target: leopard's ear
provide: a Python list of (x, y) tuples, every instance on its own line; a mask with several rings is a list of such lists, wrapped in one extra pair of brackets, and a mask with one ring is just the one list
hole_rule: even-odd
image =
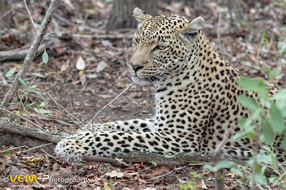
[(194, 19), (190, 22), (188, 27), (187, 30), (188, 31), (185, 31), (186, 34), (193, 35), (197, 34), (200, 30), (202, 30), (204, 26), (204, 22), (205, 22), (203, 18), (199, 16), (200, 17), (198, 17)]
[(179, 33), (179, 35), (183, 41), (187, 42), (188, 43), (194, 38), (195, 38), (200, 31), (201, 30), (203, 29), (204, 23), (204, 19), (201, 17), (197, 17), (188, 23), (186, 27), (182, 29), (178, 29)]
[(140, 8), (136, 7), (133, 11), (133, 15), (138, 22), (138, 27), (142, 27), (141, 26), (145, 21), (150, 19), (151, 17), (152, 19), (152, 16), (148, 14), (145, 14)]

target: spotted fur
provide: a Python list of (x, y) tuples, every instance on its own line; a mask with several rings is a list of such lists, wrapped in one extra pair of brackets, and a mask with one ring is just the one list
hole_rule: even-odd
[[(138, 7), (134, 11), (135, 18), (139, 21), (138, 30), (134, 35), (133, 43), (134, 51), (128, 67), (133, 81), (139, 84), (153, 83), (155, 87), (156, 93), (155, 97), (156, 111), (154, 119), (146, 120), (137, 119), (126, 121), (120, 121), (92, 126), (95, 132), (85, 131), (69, 137), (59, 142), (55, 150), (57, 156), (80, 160), (83, 155), (109, 156), (119, 153), (127, 153), (135, 151), (146, 151), (161, 154), (175, 154), (183, 152), (213, 152), (231, 128), (231, 135), (242, 131), (237, 124), (239, 117), (248, 117), (250, 113), (237, 102), (237, 97), (241, 94), (257, 98), (257, 94), (250, 94), (241, 89), (237, 84), (238, 72), (230, 63), (220, 58), (218, 54), (211, 46), (202, 31), (204, 20), (200, 16), (190, 22), (186, 17), (174, 14), (164, 15), (153, 17), (143, 13)], [(228, 140), (223, 148), (223, 154), (248, 157), (252, 155), (254, 143), (251, 139), (244, 137), (236, 141)]]

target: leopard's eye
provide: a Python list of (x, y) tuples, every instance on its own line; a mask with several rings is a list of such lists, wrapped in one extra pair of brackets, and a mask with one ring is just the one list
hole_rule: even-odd
[(165, 45), (158, 45), (152, 50), (155, 51), (160, 50), (164, 50), (169, 46)]

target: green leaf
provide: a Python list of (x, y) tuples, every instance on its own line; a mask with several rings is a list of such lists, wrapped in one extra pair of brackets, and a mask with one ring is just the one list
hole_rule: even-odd
[(267, 178), (262, 174), (258, 173), (256, 173), (254, 177), (254, 181), (259, 184), (266, 185), (267, 184), (266, 181), (267, 183)]
[(24, 87), (28, 90), (28, 87), (25, 81), (20, 77), (18, 79)]
[(191, 175), (195, 178), (202, 178), (201, 175), (196, 172), (190, 172)]
[(266, 87), (266, 85), (263, 80), (259, 79), (253, 79), (255, 80), (248, 78), (250, 77), (242, 76), (238, 79), (238, 82), (239, 86), (248, 91), (252, 91), (257, 92), (260, 96), (265, 97)]
[(269, 178), (269, 182), (274, 184), (275, 183), (278, 181), (279, 177), (274, 175), (273, 175)]
[(275, 139), (275, 135), (272, 129), (269, 121), (267, 121), (269, 120), (265, 118), (264, 121), (263, 131), (262, 132), (264, 139), (265, 144), (269, 145), (273, 143)]
[(158, 162), (153, 161), (150, 161), (151, 164), (155, 166), (159, 165), (156, 163)]
[(44, 109), (39, 108), (41, 109), (34, 108), (34, 111), (41, 114), (50, 114), (50, 112)]
[(258, 160), (255, 160), (259, 163), (262, 163), (271, 164), (272, 160), (272, 158), (270, 154), (260, 153), (258, 153), (256, 159)]
[(285, 151), (286, 149), (286, 133), (284, 133), (282, 140), (282, 147)]
[(282, 64), (281, 64), (279, 65), (278, 65), (276, 69), (272, 70), (266, 65), (263, 65), (262, 68), (267, 74), (268, 76), (268, 81), (271, 82), (272, 82), (273, 78), (279, 74), (281, 72), (282, 68)]
[(251, 132), (255, 132), (253, 128), (254, 127), (250, 127), (246, 125), (247, 121), (250, 118), (246, 119), (248, 118), (239, 118), (238, 123), (238, 124), (243, 130), (243, 132), (239, 133), (235, 133), (237, 134), (233, 135), (232, 139), (235, 140), (239, 139), (247, 135), (247, 133)]
[(244, 107), (250, 110), (251, 113), (254, 113), (258, 108), (259, 107), (255, 99), (253, 98), (248, 98), (247, 96), (243, 95), (239, 95), (238, 100), (239, 103)]
[(282, 114), (276, 104), (272, 103), (271, 102), (270, 115), (270, 123), (271, 127), (274, 132), (281, 133), (285, 128), (284, 122)]
[(44, 64), (48, 63), (49, 57), (48, 53), (47, 53), (45, 49), (44, 52), (42, 55), (42, 60)]
[(47, 112), (49, 112), (46, 100), (45, 99), (40, 92), (39, 92), (35, 90), (30, 90), (30, 92), (34, 93), (41, 97), (45, 104), (45, 105)]
[(11, 77), (14, 73), (16, 69), (16, 67), (15, 67), (11, 69), (6, 73), (5, 77), (6, 76), (7, 77)]
[(188, 187), (185, 185), (178, 184), (177, 186), (181, 189), (179, 190), (187, 190)]
[(226, 168), (230, 168), (235, 165), (235, 163), (231, 161), (226, 160), (222, 160), (218, 162), (217, 163), (215, 166), (205, 165), (202, 167), (205, 169), (207, 169), (211, 171), (215, 172), (221, 169)]
[(278, 92), (273, 96), (272, 97), (271, 99), (278, 100), (282, 99), (280, 100), (286, 100), (286, 89), (283, 89)]
[(281, 55), (285, 53), (286, 53), (286, 42), (278, 42), (277, 45), (278, 51), (279, 49), (279, 54)]

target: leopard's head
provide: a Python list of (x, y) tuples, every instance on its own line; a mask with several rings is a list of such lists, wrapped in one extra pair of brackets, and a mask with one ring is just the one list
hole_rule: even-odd
[(201, 30), (204, 24), (204, 20), (202, 17), (198, 17), (190, 21), (186, 17), (174, 14), (156, 16), (154, 17), (145, 13), (138, 8), (134, 8), (133, 15), (138, 22), (138, 29), (134, 36), (132, 43), (133, 45), (134, 51), (130, 61), (127, 65), (132, 77), (133, 81), (139, 84), (151, 83), (160, 80), (165, 77), (174, 75), (179, 72), (179, 70), (183, 68), (189, 58), (196, 40), (199, 36)]

